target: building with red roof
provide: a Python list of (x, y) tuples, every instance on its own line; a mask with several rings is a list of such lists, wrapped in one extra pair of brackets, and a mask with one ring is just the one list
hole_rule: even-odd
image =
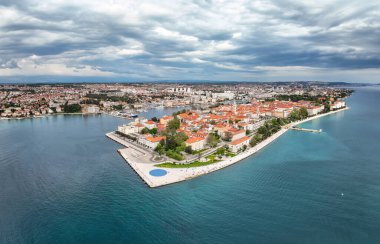
[(161, 118), (160, 121), (161, 124), (165, 124), (166, 125), (169, 121), (174, 119), (174, 117), (172, 116), (165, 116)]
[(187, 113), (182, 113), (176, 116), (182, 121), (180, 122), (191, 122), (196, 120), (200, 117), (197, 113), (193, 112), (185, 112)]
[(248, 146), (249, 144), (250, 137), (246, 136), (243, 137), (236, 140), (231, 141), (228, 145), (230, 150), (235, 153), (242, 149), (245, 146), (243, 145)]
[(186, 146), (190, 146), (192, 149), (193, 150), (201, 150), (205, 148), (206, 143), (206, 139), (201, 137), (191, 137), (187, 139), (185, 143), (186, 143)]
[(245, 130), (233, 128), (232, 128), (228, 129), (228, 130), (224, 132), (223, 137), (228, 137), (228, 134), (232, 135), (231, 136), (231, 141), (233, 141), (241, 138), (245, 136), (246, 134)]
[(154, 137), (150, 135), (145, 135), (147, 136), (141, 136), (138, 141), (141, 144), (151, 149), (155, 149), (160, 142), (161, 140), (165, 140), (167, 138), (164, 136), (160, 136)]
[(143, 123), (145, 126), (146, 127), (151, 130), (151, 129), (156, 128), (157, 128), (157, 126), (155, 122), (151, 120), (149, 120)]

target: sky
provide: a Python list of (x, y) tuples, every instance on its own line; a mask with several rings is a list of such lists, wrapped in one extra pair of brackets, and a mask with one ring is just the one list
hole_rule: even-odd
[(321, 0), (315, 1), (278, 0), (258, 1), (249, 0), (225, 1), (200, 0), (168, 1), (139, 1), (55, 0), (0, 0), (0, 82), (110, 81), (200, 80), (233, 81), (280, 81), (307, 80), (361, 82), (380, 82), (380, 1)]

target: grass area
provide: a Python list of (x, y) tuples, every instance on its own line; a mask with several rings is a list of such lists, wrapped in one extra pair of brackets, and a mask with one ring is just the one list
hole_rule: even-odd
[(173, 150), (169, 150), (166, 152), (166, 156), (167, 156), (176, 160), (182, 160), (184, 159), (183, 155), (179, 152)]
[[(170, 168), (187, 168), (204, 166), (223, 161), (218, 159), (221, 154), (215, 153), (205, 157), (209, 160), (205, 162), (195, 161), (191, 163), (187, 164), (176, 164), (169, 162), (158, 164), (154, 165), (157, 167)], [(228, 157), (232, 157), (236, 156), (236, 154), (229, 152), (225, 152), (225, 154), (224, 155)]]
[(222, 161), (220, 160), (211, 159), (205, 162), (195, 161), (191, 163), (187, 164), (176, 164), (169, 162), (167, 162), (155, 165), (156, 167), (171, 168), (186, 168), (197, 167), (209, 165), (215, 163)]
[(218, 155), (213, 154), (208, 156), (207, 155), (207, 159), (209, 159), (209, 161), (215, 161), (216, 159), (214, 158)]
[(229, 152), (224, 154), (228, 157), (232, 157), (236, 156), (236, 154), (231, 152)]
[(209, 149), (207, 149), (206, 147), (206, 149), (196, 150), (197, 151), (192, 151), (191, 155), (192, 153), (192, 155), (199, 154)]

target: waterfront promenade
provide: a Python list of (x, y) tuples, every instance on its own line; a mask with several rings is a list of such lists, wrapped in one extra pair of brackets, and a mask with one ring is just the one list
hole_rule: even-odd
[[(318, 115), (299, 121), (294, 122), (285, 126), (279, 131), (261, 142), (255, 146), (231, 158), (215, 163), (204, 166), (185, 168), (160, 168), (156, 166), (157, 162), (150, 161), (151, 157), (143, 154), (138, 150), (132, 144), (120, 139), (112, 132), (106, 134), (107, 137), (127, 147), (126, 148), (117, 150), (120, 154), (149, 187), (156, 187), (166, 185), (191, 179), (216, 171), (234, 164), (254, 154), (277, 139), (292, 127), (303, 123), (309, 121), (340, 112), (349, 109), (348, 107), (342, 109)], [(150, 174), (151, 170), (161, 169), (166, 171), (166, 174), (162, 176), (154, 176)]]

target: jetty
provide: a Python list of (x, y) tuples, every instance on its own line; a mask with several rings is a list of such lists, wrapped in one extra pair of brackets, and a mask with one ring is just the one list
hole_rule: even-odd
[(322, 129), (316, 130), (318, 129), (310, 129), (302, 128), (294, 126), (289, 128), (289, 129), (293, 130), (302, 131), (316, 133), (321, 133), (322, 131)]

